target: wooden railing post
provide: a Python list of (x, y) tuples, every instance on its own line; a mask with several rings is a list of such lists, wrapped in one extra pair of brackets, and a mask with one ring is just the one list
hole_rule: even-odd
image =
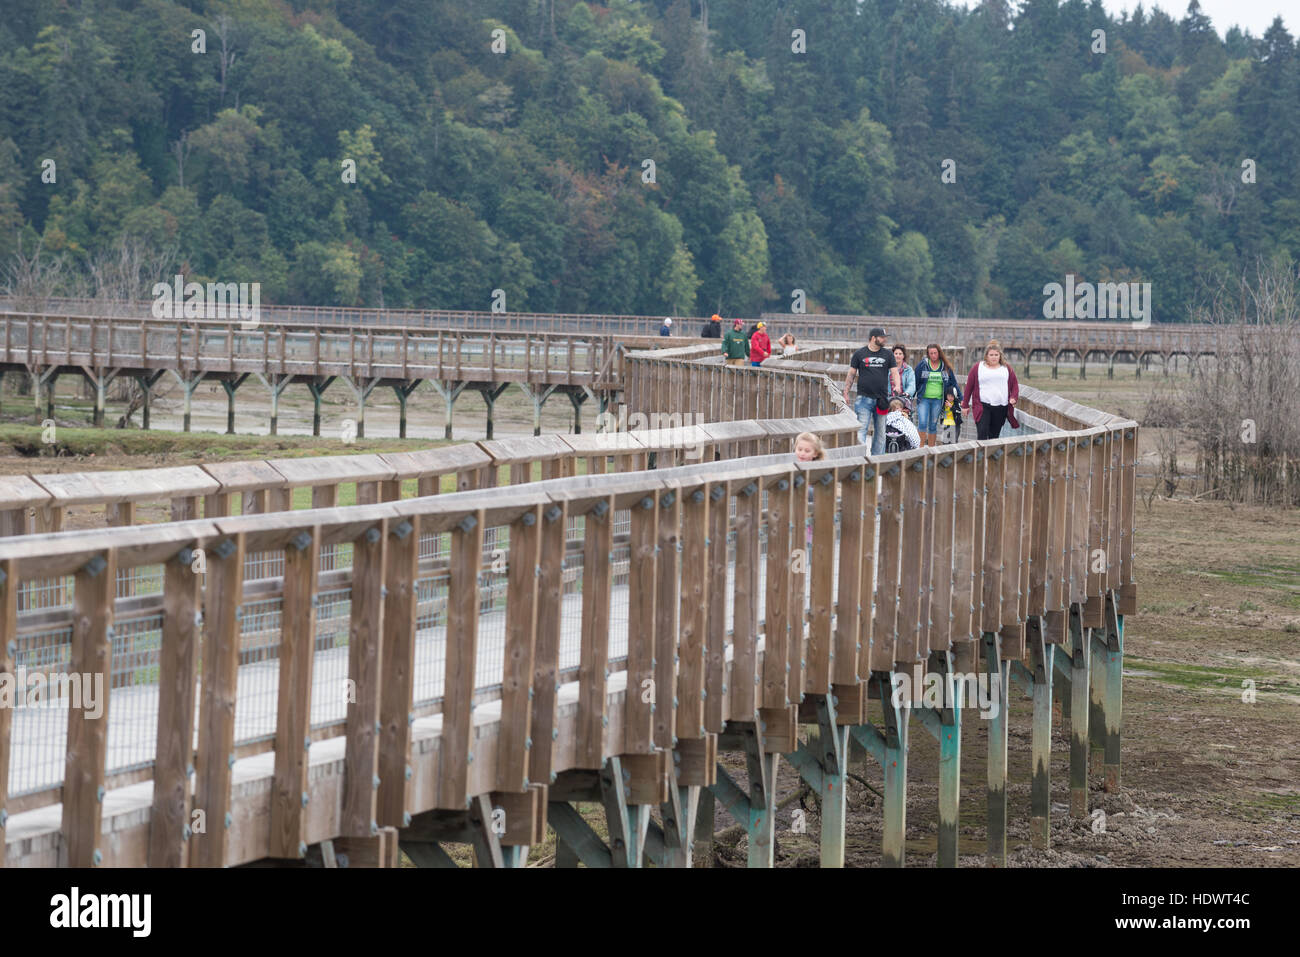
[(654, 677), (654, 636), (656, 632), (657, 548), (659, 498), (652, 491), (630, 506), (628, 602), (627, 690), (625, 700), (625, 739), (623, 754), (651, 753), (654, 749), (653, 714), (656, 699)]
[(269, 857), (300, 859), (306, 854), (306, 809), (308, 802), (308, 761), (310, 746), (312, 673), (315, 654), (315, 636), (317, 616), (317, 586), (320, 563), (320, 530), (315, 529), (300, 531), (283, 551), (284, 560), (281, 636), (280, 634), (274, 777), (272, 791)]
[(452, 530), (447, 599), (446, 662), (444, 682), (437, 807), (451, 809), (465, 808), (471, 795), (469, 788), (470, 764), (474, 761), (472, 715), (477, 655), (477, 635), (479, 615), (479, 573), (482, 560), (484, 513), (479, 509), (464, 516)]
[(352, 542), (352, 575), (348, 662), (347, 704), (345, 726), (345, 751), (347, 770), (343, 786), (340, 832), (345, 837), (370, 837), (378, 831), (378, 798), (379, 748), (381, 732), (381, 687), (387, 667), (383, 645), (385, 604), (384, 595), (389, 521), (381, 519)]
[(188, 862), (192, 833), (190, 779), (192, 771), (194, 724), (200, 639), (201, 578), (194, 561), (196, 554), (193, 548), (183, 549), (164, 565), (164, 612), (159, 661), (157, 743), (153, 779), (153, 802), (150, 823), (149, 867), (184, 867)]
[(531, 737), (532, 696), (537, 628), (537, 606), (542, 518), (542, 506), (532, 507), (510, 525), (507, 573), (507, 598), (501, 706), (502, 727), (511, 729), (511, 733), (503, 736), (498, 748), (498, 765), (495, 791), (520, 792), (526, 790), (530, 782), (528, 744)]
[(221, 538), (206, 556), (202, 698), (200, 708), (198, 771), (194, 797), (194, 809), (203, 812), (204, 832), (195, 828), (190, 861), (192, 866), (221, 867), (227, 865), (229, 852), (228, 836), (233, 820), (231, 809), (231, 789), (234, 752), (238, 657), (240, 648), (245, 552), (244, 533)]

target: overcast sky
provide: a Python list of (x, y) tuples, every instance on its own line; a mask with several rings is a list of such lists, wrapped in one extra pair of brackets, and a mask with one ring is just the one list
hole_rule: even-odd
[[(1261, 38), (1276, 16), (1281, 15), (1287, 30), (1295, 37), (1300, 24), (1300, 0), (1201, 0), (1201, 9), (1209, 18), (1221, 37), (1234, 24)], [(1181, 21), (1186, 13), (1189, 0), (1144, 0), (1143, 7), (1148, 13), (1157, 7), (1161, 8), (1176, 21)], [(1112, 16), (1117, 17), (1125, 10), (1132, 11), (1137, 5), (1138, 0), (1102, 0), (1103, 5)], [(969, 8), (978, 5), (979, 0), (955, 0)]]

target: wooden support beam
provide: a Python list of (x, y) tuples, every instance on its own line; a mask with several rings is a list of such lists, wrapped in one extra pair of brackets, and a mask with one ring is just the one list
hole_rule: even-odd
[[(542, 506), (538, 505), (525, 512), (510, 525), (507, 573), (507, 595), (501, 702), (501, 726), (510, 730), (498, 741), (497, 791), (518, 792), (528, 787), (533, 687), (537, 622), (537, 606), (542, 518)], [(534, 844), (540, 841), (517, 842)]]
[(537, 623), (533, 681), (533, 696), (531, 722), (533, 746), (530, 752), (529, 782), (553, 784), (557, 777), (553, 769), (554, 740), (557, 733), (557, 714), (559, 679), (559, 655), (564, 584), (560, 556), (564, 555), (567, 506), (562, 502), (543, 506), (537, 600)]
[(500, 834), (505, 822), (495, 817), (488, 795), (477, 795), (467, 799), (468, 807), (468, 820), (472, 845), (474, 850), (476, 867), (500, 869), (504, 867), (504, 857), (500, 841)]
[(456, 863), (437, 842), (416, 842), (403, 839), (400, 843), (400, 848), (417, 868), (445, 868), (460, 869)]
[(484, 524), (483, 509), (478, 509), (463, 518), (452, 530), (447, 595), (446, 658), (442, 712), (443, 721), (439, 744), (439, 765), (437, 806), (450, 809), (464, 807), (471, 796), (468, 785), (470, 764), (475, 758), (472, 716), (476, 666), (479, 610), (479, 575), (482, 559)]
[(386, 827), (377, 830), (376, 834), (364, 837), (356, 836), (334, 838), (332, 842), (334, 856), (338, 867), (355, 868), (396, 868), (400, 866), (399, 832), (396, 828)]
[(784, 708), (761, 708), (759, 711), (763, 750), (768, 753), (788, 754), (796, 749), (798, 742), (798, 705), (790, 705)]
[(633, 805), (664, 804), (669, 798), (672, 752), (661, 750), (649, 754), (621, 755), (622, 781), (627, 802)]
[(708, 620), (706, 644), (705, 711), (704, 726), (712, 737), (721, 731), (729, 717), (726, 656), (727, 645), (728, 555), (729, 500), (726, 483), (716, 482), (710, 489), (708, 548), (708, 561), (711, 587), (708, 594)]
[(766, 485), (767, 509), (766, 598), (764, 616), (764, 648), (760, 708), (785, 708), (791, 704), (789, 654), (790, 630), (791, 551), (790, 520), (793, 490), (793, 474), (772, 476)]
[(676, 739), (698, 738), (708, 732), (705, 723), (706, 692), (705, 687), (707, 651), (707, 620), (711, 587), (708, 542), (710, 500), (706, 484), (693, 487), (684, 485), (679, 491), (681, 514), (681, 576), (679, 621), (680, 629), (677, 645), (679, 667), (676, 686), (677, 706), (675, 729)]
[(975, 467), (975, 448), (954, 451), (954, 482), (952, 580), (952, 615), (951, 632), (954, 643), (973, 644), (974, 632), (978, 630), (978, 619), (973, 622), (972, 587), (975, 561), (974, 548), (976, 514)]
[(700, 738), (684, 738), (679, 740), (677, 748), (674, 752), (675, 773), (677, 782), (680, 786), (710, 786), (716, 782), (718, 735), (710, 733)]
[[(779, 753), (765, 751), (756, 725), (745, 725), (739, 729), (743, 739), (749, 778), (749, 791), (747, 797), (746, 818), (737, 818), (746, 824), (749, 840), (748, 867), (753, 868), (770, 868), (774, 866), (776, 790)], [(724, 779), (719, 767), (719, 782)]]
[(190, 866), (225, 867), (229, 860), (228, 834), (231, 823), (231, 789), (234, 758), (235, 714), (245, 555), (244, 533), (238, 533), (220, 541), (207, 550), (204, 617), (203, 676), (201, 688), (198, 770), (193, 802), (195, 809), (204, 812), (205, 832), (196, 831), (190, 851)]
[(845, 859), (848, 753), (849, 728), (838, 722), (833, 696), (821, 695), (815, 701), (818, 729), (817, 742), (820, 747), (818, 758), (821, 775), (819, 794), (821, 803), (820, 863), (823, 868), (843, 868)]
[(733, 721), (757, 721), (757, 631), (757, 596), (760, 549), (759, 528), (761, 520), (761, 498), (757, 481), (745, 479), (731, 483), (736, 500), (735, 533), (735, 566), (733, 620), (733, 657), (730, 688), (730, 714)]
[(1001, 630), (1003, 618), (1003, 580), (1005, 576), (1010, 591), (1015, 594), (1014, 584), (1017, 579), (1014, 569), (1008, 569), (1006, 558), (1008, 539), (1021, 537), (1022, 529), (1017, 512), (1008, 513), (1008, 484), (1013, 480), (1007, 473), (1011, 460), (1006, 446), (998, 445), (988, 450), (985, 466), (986, 495), (984, 516), (985, 524), (984, 549), (982, 559), (983, 572), (982, 611), (979, 628), (982, 632), (995, 632)]
[[(17, 598), (20, 588), (19, 567), (17, 559), (11, 559), (0, 562), (0, 675), (12, 676), (15, 671), (15, 657), (17, 633)], [(12, 707), (2, 707), (0, 711), (0, 868), (6, 865), (6, 827), (8, 816), (9, 773), (11, 749)]]
[(1070, 700), (1069, 714), (1071, 726), (1070, 783), (1070, 814), (1075, 819), (1087, 819), (1089, 814), (1088, 797), (1089, 729), (1090, 709), (1089, 705), (1091, 648), (1091, 629), (1082, 628), (1082, 607), (1077, 603), (1071, 606), (1069, 622), (1070, 648)]
[(905, 464), (906, 474), (903, 499), (906, 530), (901, 536), (899, 552), (898, 606), (896, 618), (897, 640), (894, 654), (895, 662), (906, 668), (926, 657), (927, 650), (921, 646), (921, 614), (928, 601), (922, 602), (923, 576), (923, 563), (929, 552), (929, 543), (925, 536), (928, 525), (926, 502), (928, 487), (932, 480), (933, 458), (929, 453), (910, 458)]
[(348, 771), (343, 784), (341, 832), (344, 837), (370, 837), (378, 830), (378, 802), (379, 746), (382, 733), (381, 690), (387, 663), (383, 659), (386, 566), (389, 522), (386, 518), (381, 520), (352, 542), (352, 576), (348, 657), (348, 693), (345, 730), (345, 752)]
[[(649, 822), (649, 807), (645, 805), (634, 805), (630, 799), (629, 783), (624, 777), (625, 768), (620, 758), (612, 757), (600, 771), (601, 797), (605, 810), (609, 839), (608, 844), (612, 867), (638, 868), (642, 865), (646, 835)], [(637, 757), (655, 759), (655, 755)]]
[(657, 532), (658, 553), (655, 583), (656, 611), (654, 618), (655, 699), (653, 721), (654, 743), (657, 748), (670, 750), (674, 747), (676, 735), (678, 632), (679, 594), (681, 563), (678, 549), (681, 538), (682, 489), (669, 488), (659, 494), (659, 512)]
[(906, 778), (909, 747), (909, 720), (911, 709), (905, 702), (894, 706), (888, 690), (894, 685), (891, 679), (890, 686), (881, 688), (884, 723), (882, 767), (884, 771), (884, 831), (882, 843), (882, 867), (904, 867), (904, 846), (906, 830), (906, 807), (907, 799)]
[(385, 586), (381, 659), (380, 728), (377, 809), (377, 821), (380, 826), (407, 827), (410, 823), (411, 796), (413, 789), (411, 758), (417, 606), (418, 552), (421, 518), (417, 515), (389, 522), (385, 571)]
[(929, 517), (933, 524), (930, 549), (924, 557), (928, 565), (928, 612), (925, 616), (928, 620), (927, 649), (932, 656), (936, 652), (947, 655), (954, 637), (952, 627), (955, 616), (953, 604), (954, 539), (956, 480), (955, 456), (947, 451), (935, 454), (933, 477), (933, 493), (930, 497)]
[[(836, 478), (833, 468), (819, 473), (809, 473), (813, 506), (811, 542), (805, 534), (806, 564), (811, 574), (810, 623), (807, 646), (807, 667), (800, 690), (819, 694), (830, 693), (832, 681), (833, 644), (832, 629), (834, 611), (835, 557)], [(795, 615), (802, 633), (802, 615)], [(796, 520), (795, 532), (797, 537), (801, 523)], [(802, 586), (796, 592), (802, 597)]]
[[(200, 643), (201, 579), (193, 564), (194, 549), (185, 548), (163, 566), (164, 615), (159, 657), (158, 718), (149, 841), (149, 867), (184, 867), (188, 863), (191, 832), (191, 787), (197, 671)], [(0, 741), (4, 741), (3, 718), (0, 714)], [(3, 785), (3, 769), (0, 765), (0, 789)]]
[(906, 491), (904, 471), (900, 463), (894, 462), (882, 467), (880, 481), (878, 510), (880, 518), (879, 546), (876, 552), (881, 558), (876, 573), (877, 577), (869, 659), (871, 671), (893, 672), (896, 659), (896, 646), (898, 637), (897, 622), (899, 612), (900, 562), (903, 534), (902, 530), (903, 498)]
[[(551, 800), (548, 805), (548, 822), (557, 835), (557, 867), (575, 866), (579, 860), (589, 868), (609, 868), (614, 866), (611, 850), (599, 837), (578, 811), (566, 802)], [(562, 856), (571, 856), (572, 862), (562, 860)], [(565, 848), (565, 855), (561, 854), (560, 847)]]
[(306, 808), (308, 801), (308, 756), (310, 748), (312, 674), (315, 649), (317, 586), (320, 562), (320, 533), (318, 527), (300, 533), (284, 551), (284, 586), (275, 741), (275, 762), (271, 807), (271, 833), (268, 856), (295, 859), (302, 858), (306, 852)]
[(493, 791), (490, 797), (494, 825), (502, 847), (515, 846), (530, 846), (540, 844), (544, 841), (546, 828), (546, 810), (548, 802), (548, 785), (534, 785), (521, 792), (509, 792)]
[[(861, 569), (874, 553), (875, 470), (864, 465), (842, 466), (838, 471), (841, 494), (840, 515), (841, 519), (837, 598), (831, 678), (837, 685), (853, 685), (857, 682), (859, 657), (865, 664), (870, 643), (871, 581)], [(869, 509), (865, 503), (869, 491), (871, 504)], [(870, 481), (865, 478), (865, 471), (871, 471)]]
[(1032, 672), (1033, 717), (1031, 747), (1032, 764), (1030, 833), (1033, 846), (1045, 849), (1050, 847), (1050, 778), (1054, 660), (1055, 646), (1046, 642), (1041, 618), (1031, 617), (1027, 625), (1027, 641)]
[(1104, 744), (1104, 786), (1107, 793), (1118, 793), (1121, 779), (1122, 684), (1123, 648), (1123, 633), (1122, 622), (1116, 615), (1116, 591), (1111, 591), (1106, 598), (1106, 657), (1105, 686), (1102, 706), (1105, 731)]
[(658, 495), (647, 494), (630, 507), (630, 533), (629, 542), (627, 684), (624, 708), (624, 754), (645, 754), (654, 750), (653, 715), (657, 699), (654, 666), (654, 645), (656, 602)]
[(787, 687), (791, 703), (797, 706), (803, 697), (806, 664), (805, 653), (807, 632), (805, 607), (807, 595), (811, 544), (807, 541), (810, 530), (808, 512), (809, 493), (806, 474), (800, 470), (793, 476), (789, 528), (790, 567), (789, 580), (787, 659), (788, 672)]
[[(599, 500), (584, 516), (584, 525), (578, 721), (576, 756), (576, 766), (582, 768), (600, 768), (604, 759), (604, 730), (608, 723), (606, 693), (608, 661), (610, 590), (610, 557), (612, 549), (613, 496)], [(665, 689), (671, 689), (671, 683), (665, 683)]]
[(986, 859), (989, 866), (1004, 867), (1006, 863), (1007, 779), (1007, 760), (1010, 663), (1003, 659), (1001, 652), (1001, 638), (997, 633), (983, 632), (983, 646), (991, 698), (995, 684), (997, 688), (996, 706), (989, 717), (989, 755), (987, 765), (988, 795), (988, 814)]

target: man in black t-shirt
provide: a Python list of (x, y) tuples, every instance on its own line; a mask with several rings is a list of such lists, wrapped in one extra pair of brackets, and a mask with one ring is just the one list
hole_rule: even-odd
[(843, 391), (847, 402), (855, 378), (857, 382), (857, 395), (852, 406), (860, 424), (859, 444), (865, 444), (869, 425), (873, 428), (872, 455), (884, 452), (884, 420), (886, 413), (878, 412), (878, 406), (885, 403), (892, 391), (901, 391), (901, 381), (893, 351), (885, 346), (887, 340), (884, 328), (876, 327), (870, 331), (868, 345), (856, 351), (852, 356)]

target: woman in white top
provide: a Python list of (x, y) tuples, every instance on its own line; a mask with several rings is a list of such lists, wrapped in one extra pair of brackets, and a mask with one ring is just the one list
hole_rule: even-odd
[(984, 359), (970, 370), (962, 403), (963, 411), (970, 410), (976, 420), (978, 440), (999, 438), (1004, 423), (1008, 423), (1014, 428), (1020, 426), (1014, 415), (1014, 407), (1018, 399), (1018, 382), (1014, 372), (1004, 359), (998, 342), (994, 339), (986, 348)]
[(782, 346), (782, 356), (788, 356), (796, 353), (796, 341), (794, 335), (787, 333), (778, 340), (778, 344)]

